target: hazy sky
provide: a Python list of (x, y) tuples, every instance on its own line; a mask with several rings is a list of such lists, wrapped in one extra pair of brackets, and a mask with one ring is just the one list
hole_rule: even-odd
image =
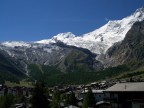
[(90, 32), (100, 27), (106, 23), (110, 20), (114, 20), (121, 19), (124, 17), (128, 16), (133, 13), (136, 9), (141, 7), (144, 6), (144, 0), (0, 0), (0, 41), (34, 41), (38, 40), (51, 38), (53, 36), (63, 32), (71, 32), (75, 34), (76, 35), (82, 35), (82, 34)]

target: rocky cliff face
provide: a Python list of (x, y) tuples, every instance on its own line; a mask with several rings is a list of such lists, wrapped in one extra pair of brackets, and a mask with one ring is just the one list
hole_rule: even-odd
[(144, 21), (141, 22), (136, 22), (128, 32), (125, 37), (123, 41), (120, 43), (118, 43), (116, 44), (107, 51), (106, 55), (99, 57), (99, 59), (103, 60), (101, 61), (105, 61), (105, 65), (106, 67), (113, 66), (117, 66), (122, 64), (126, 64), (132, 66), (130, 67), (135, 68), (143, 65), (144, 63)]

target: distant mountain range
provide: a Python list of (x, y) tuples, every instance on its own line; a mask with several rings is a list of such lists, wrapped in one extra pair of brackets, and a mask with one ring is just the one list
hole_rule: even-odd
[[(56, 36), (52, 37), (53, 38), (34, 42), (27, 42), (19, 41), (21, 42), (13, 41), (9, 41), (0, 43), (0, 58), (2, 59), (0, 63), (1, 70), (0, 71), (0, 75), (4, 77), (6, 73), (11, 76), (15, 76), (18, 79), (22, 77), (31, 77), (36, 78), (32, 66), (34, 69), (35, 65), (41, 73), (38, 74), (42, 74), (44, 72), (42, 66), (49, 66), (47, 69), (51, 67), (56, 69), (55, 71), (59, 70), (60, 73), (56, 74), (64, 73), (79, 72), (94, 72), (102, 70), (109, 67), (115, 67), (121, 65), (126, 65), (131, 68), (136, 69), (143, 66), (144, 62), (143, 57), (144, 59), (144, 53), (143, 49), (144, 45), (144, 8), (139, 8), (131, 15), (121, 20), (110, 21), (106, 24), (100, 28), (92, 32), (85, 34), (81, 36), (76, 36), (70, 32), (66, 33), (61, 33)], [(8, 78), (4, 80), (10, 80)]]

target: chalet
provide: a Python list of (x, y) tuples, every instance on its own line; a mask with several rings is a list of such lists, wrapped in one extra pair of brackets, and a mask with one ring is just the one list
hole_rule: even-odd
[(110, 93), (110, 98), (111, 108), (144, 108), (144, 82), (136, 82), (132, 83), (128, 82), (130, 83), (118, 83), (111, 87), (105, 90), (105, 92)]

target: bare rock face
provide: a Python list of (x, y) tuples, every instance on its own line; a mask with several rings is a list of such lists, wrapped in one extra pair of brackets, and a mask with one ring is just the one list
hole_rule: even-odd
[(112, 66), (112, 67), (120, 65), (125, 64), (133, 66), (133, 68), (140, 66), (144, 64), (144, 21), (140, 21), (142, 22), (136, 22), (128, 32), (125, 37), (123, 41), (119, 43), (116, 44), (108, 50), (106, 54), (98, 58), (100, 59), (100, 60), (104, 62), (105, 60), (105, 63), (104, 63), (106, 67)]

